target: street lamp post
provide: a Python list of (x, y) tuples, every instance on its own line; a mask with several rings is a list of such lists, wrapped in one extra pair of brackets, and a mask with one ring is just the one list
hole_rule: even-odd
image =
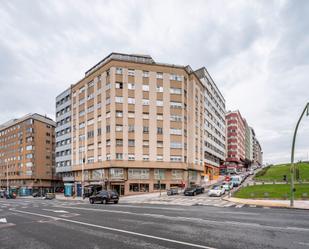
[(305, 107), (296, 125), (295, 131), (294, 132), (292, 145), (291, 156), (291, 165), (290, 169), (291, 185), (291, 190), (290, 188), (291, 193), (290, 202), (290, 206), (293, 207), (294, 205), (294, 194), (295, 190), (294, 183), (294, 173), (295, 169), (294, 162), (294, 154), (296, 138), (298, 128), (301, 120), (305, 113), (306, 113), (307, 116), (309, 116), (309, 102), (308, 102)]
[(82, 172), (81, 187), (81, 197), (84, 198), (84, 168), (85, 160), (85, 156), (83, 156), (82, 165)]

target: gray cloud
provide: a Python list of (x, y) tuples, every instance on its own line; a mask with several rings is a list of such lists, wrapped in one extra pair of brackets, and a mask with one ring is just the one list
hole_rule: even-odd
[[(0, 12), (0, 123), (12, 118), (31, 112), (37, 112), (54, 116), (55, 96), (67, 87), (82, 78), (85, 71), (112, 51), (151, 54), (156, 61), (180, 64), (190, 64), (194, 69), (206, 65), (225, 97), (229, 109), (239, 109), (250, 125), (254, 127), (263, 147), (266, 162), (283, 162), (289, 160), (291, 138), (295, 123), (308, 97), (309, 47), (308, 22), (309, 1), (193, 1), (148, 1), (64, 1), (1, 1)], [(307, 141), (309, 120), (304, 120), (297, 143), (297, 159), (306, 159), (309, 146)]]

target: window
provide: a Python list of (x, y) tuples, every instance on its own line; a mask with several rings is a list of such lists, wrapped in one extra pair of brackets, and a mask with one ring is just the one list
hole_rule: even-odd
[(156, 180), (165, 179), (165, 170), (163, 169), (154, 169), (154, 177)]
[(131, 83), (128, 83), (128, 89), (130, 90), (134, 90), (135, 88), (135, 84)]
[(94, 94), (92, 92), (91, 94), (87, 96), (87, 100), (93, 99), (94, 98)]
[(142, 159), (143, 157), (143, 161), (149, 161), (149, 155), (143, 155)]
[(106, 128), (106, 133), (109, 133), (110, 131), (110, 125), (107, 125)]
[(116, 139), (116, 146), (123, 146), (123, 140), (121, 139)]
[(149, 91), (149, 85), (142, 85), (142, 90), (145, 91)]
[(116, 111), (116, 117), (123, 117), (123, 112), (121, 111)]
[(149, 179), (149, 169), (128, 169), (128, 178), (131, 179)]
[(111, 115), (109, 110), (107, 113), (106, 111), (106, 118), (110, 118)]
[(149, 113), (143, 113), (143, 119), (149, 119)]
[(143, 133), (149, 133), (149, 127), (147, 126), (143, 126)]
[(170, 117), (170, 121), (182, 121), (182, 116), (176, 115), (171, 115)]
[(171, 128), (170, 130), (170, 134), (173, 135), (182, 135), (182, 130), (181, 129)]
[(171, 75), (170, 76), (170, 80), (181, 81), (182, 81), (182, 76), (174, 74), (173, 74)]
[(170, 102), (170, 107), (173, 108), (178, 108), (176, 109), (182, 108), (182, 103), (180, 102)]
[(143, 140), (143, 147), (149, 147), (149, 140)]
[(106, 142), (106, 146), (110, 146), (111, 144), (111, 143), (110, 139), (107, 139)]
[(91, 138), (94, 137), (94, 131), (92, 130), (93, 131), (88, 131), (87, 134), (87, 138)]
[(180, 88), (170, 88), (170, 93), (173, 94), (182, 94), (182, 89)]
[(128, 125), (128, 132), (134, 132), (134, 125)]
[(123, 158), (123, 154), (121, 153), (116, 153), (116, 160), (122, 160)]
[(87, 121), (87, 125), (91, 125), (94, 124), (94, 119), (90, 119)]
[(161, 127), (157, 127), (157, 134), (163, 134), (163, 128)]
[(145, 105), (149, 105), (149, 99), (142, 99), (142, 104)]
[(133, 98), (128, 98), (128, 104), (135, 104), (135, 99)]
[(124, 170), (121, 168), (110, 168), (110, 173), (109, 171), (111, 178), (116, 179), (123, 179), (124, 175)]
[(179, 180), (179, 179), (183, 179), (183, 171), (181, 170), (172, 170), (172, 179)]
[(133, 154), (129, 154), (128, 156), (128, 160), (135, 160), (135, 155)]
[(182, 148), (182, 143), (180, 142), (171, 142), (170, 144), (170, 148), (176, 148), (177, 149)]
[(156, 90), (158, 92), (163, 92), (163, 86), (161, 86), (157, 85)]
[(110, 104), (111, 103), (111, 99), (109, 98), (110, 97), (106, 98), (106, 105)]
[(163, 155), (157, 155), (156, 160), (159, 161), (163, 161)]
[(109, 90), (111, 88), (111, 84), (109, 83), (107, 83), (105, 87), (106, 90)]
[(115, 86), (117, 90), (118, 89), (123, 89), (123, 83), (119, 82), (116, 82)]
[(182, 160), (182, 156), (170, 156), (170, 161), (173, 162), (181, 162)]
[(81, 93), (85, 91), (85, 86), (84, 86), (79, 89), (79, 93)]
[(94, 86), (94, 81), (90, 81), (88, 84), (88, 86), (89, 88), (93, 86)]
[(79, 112), (79, 116), (84, 116), (85, 115), (85, 111), (83, 110)]
[(157, 100), (156, 103), (157, 106), (163, 106), (163, 101), (159, 100)]
[(156, 77), (158, 79), (163, 79), (163, 73), (161, 72), (157, 72)]
[(29, 159), (33, 158), (33, 154), (26, 154), (26, 158)]
[(94, 163), (94, 157), (88, 157), (87, 160), (88, 163)]
[(123, 69), (121, 68), (116, 68), (116, 74), (122, 74), (123, 73)]
[(123, 126), (121, 125), (116, 125), (116, 131), (121, 132), (119, 131), (123, 131)]
[(135, 118), (135, 113), (133, 112), (128, 112), (128, 118)]
[(89, 113), (93, 111), (94, 111), (94, 106), (93, 105), (87, 108), (87, 113)]
[(145, 78), (149, 77), (149, 72), (147, 71), (143, 71), (143, 77), (147, 77)]
[(123, 97), (118, 97), (116, 95), (115, 99), (115, 102), (118, 103), (123, 103)]
[(111, 160), (111, 155), (109, 154), (106, 155), (106, 159), (107, 161)]
[(27, 147), (26, 145), (26, 150), (28, 151), (33, 149), (32, 145), (28, 145)]
[(85, 139), (85, 135), (83, 134), (81, 135), (79, 135), (79, 141), (84, 141)]
[(161, 114), (157, 114), (157, 120), (163, 120), (163, 115)]
[(135, 74), (135, 70), (133, 69), (128, 69), (128, 75), (130, 76), (134, 76)]
[(163, 141), (157, 141), (157, 147), (163, 147)]
[(129, 139), (128, 142), (128, 146), (132, 146), (130, 147), (135, 146), (135, 140), (133, 139)]

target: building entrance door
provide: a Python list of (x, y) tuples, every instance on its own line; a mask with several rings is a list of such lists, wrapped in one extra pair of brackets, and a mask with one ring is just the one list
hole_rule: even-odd
[(110, 188), (114, 191), (115, 191), (121, 196), (125, 195), (124, 194), (124, 185), (122, 184), (114, 184), (110, 186), (112, 187)]

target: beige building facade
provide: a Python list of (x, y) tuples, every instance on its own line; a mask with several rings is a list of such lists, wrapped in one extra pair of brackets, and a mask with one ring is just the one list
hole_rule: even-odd
[(0, 177), (1, 181), (0, 185), (1, 189), (6, 189), (8, 186), (11, 191), (14, 191), (21, 195), (29, 195), (37, 191), (43, 191), (45, 192), (54, 190), (55, 170), (54, 158), (55, 138), (54, 134), (55, 122), (44, 116), (37, 114), (29, 114), (21, 118), (11, 120), (1, 125), (0, 126)]
[(71, 87), (71, 127), (72, 169), (76, 192), (80, 194), (81, 185), (98, 184), (118, 191), (122, 196), (139, 192), (150, 192), (175, 186), (187, 186), (193, 184), (202, 184), (205, 167), (204, 162), (204, 148), (205, 134), (204, 130), (205, 116), (205, 106), (204, 101), (205, 87), (194, 71), (188, 66), (180, 66), (169, 64), (156, 63), (150, 56), (112, 53), (85, 73), (85, 77)]

